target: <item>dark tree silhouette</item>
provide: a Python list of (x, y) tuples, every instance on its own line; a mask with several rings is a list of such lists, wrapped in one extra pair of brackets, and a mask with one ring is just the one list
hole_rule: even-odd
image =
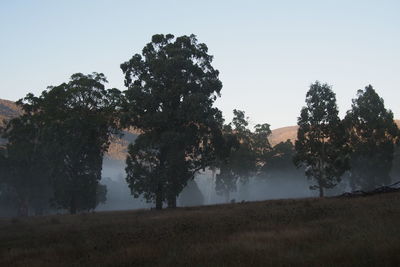
[(225, 195), (225, 200), (228, 202), (230, 198), (230, 193), (237, 191), (237, 183), (240, 182), (243, 184), (247, 183), (250, 177), (256, 175), (259, 170), (265, 163), (265, 158), (271, 147), (268, 140), (268, 136), (272, 133), (268, 124), (259, 124), (254, 127), (254, 133), (248, 127), (248, 119), (245, 115), (245, 111), (233, 110), (234, 118), (230, 124), (224, 126), (223, 136), (229, 152), (225, 154), (223, 160), (218, 160), (216, 168), (219, 169), (219, 174), (216, 175), (216, 192), (221, 195)]
[(261, 170), (261, 175), (265, 176), (269, 179), (271, 175), (276, 175), (280, 173), (283, 174), (283, 173), (288, 174), (286, 173), (298, 174), (299, 170), (298, 170), (293, 163), (293, 158), (295, 154), (295, 148), (293, 144), (290, 139), (289, 139), (284, 142), (277, 143), (270, 151), (268, 151), (265, 157), (265, 164)]
[(36, 121), (40, 122), (40, 131), (39, 140), (50, 173), (52, 186), (54, 193), (53, 201), (57, 207), (67, 209), (72, 213), (82, 210), (94, 209), (98, 203), (98, 183), (101, 178), (101, 173), (103, 157), (110, 143), (110, 135), (117, 133), (118, 126), (118, 107), (121, 101), (120, 96), (120, 91), (116, 89), (110, 89), (106, 90), (104, 85), (107, 81), (103, 74), (95, 73), (87, 75), (78, 73), (71, 76), (71, 80), (58, 86), (50, 87), (38, 97), (30, 94), (19, 102), (25, 113)]
[(379, 186), (390, 184), (390, 172), (392, 165), (393, 156), (395, 143), (399, 136), (399, 130), (393, 119), (393, 113), (385, 108), (383, 99), (378, 95), (371, 85), (362, 90), (358, 90), (356, 99), (353, 98), (352, 109), (348, 111), (344, 121), (345, 121), (349, 144), (352, 150), (351, 157), (351, 161), (350, 182), (353, 189), (371, 190)]
[(167, 200), (169, 207), (176, 207), (176, 198), (189, 180), (193, 178), (197, 171), (211, 164), (215, 157), (215, 142), (221, 139), (222, 113), (212, 105), (221, 92), (222, 84), (218, 77), (219, 72), (212, 67), (212, 59), (205, 44), (199, 43), (194, 35), (177, 37), (170, 34), (166, 35), (159, 34), (152, 37), (152, 41), (145, 46), (141, 55), (136, 54), (128, 61), (120, 65), (125, 77), (126, 97), (124, 125), (134, 127), (140, 130), (141, 134), (136, 143), (130, 145), (127, 160), (127, 181), (134, 196), (143, 195), (147, 200), (156, 202), (156, 208), (161, 210), (163, 201)]
[(311, 85), (309, 90), (306, 95), (306, 106), (302, 108), (298, 123), (299, 127), (297, 135), (298, 139), (295, 143), (296, 153), (294, 159), (296, 166), (304, 166), (306, 176), (315, 179), (317, 185), (310, 187), (313, 189), (319, 189), (319, 194), (321, 198), (324, 194), (324, 189), (333, 187), (340, 181), (340, 177), (348, 167), (348, 150), (346, 144), (344, 128), (342, 123), (338, 116), (338, 112), (335, 95), (330, 86), (326, 84), (320, 84), (318, 81)]
[(7, 138), (5, 162), (5, 182), (15, 193), (18, 210), (18, 214), (22, 216), (28, 215), (30, 206), (34, 208), (36, 214), (43, 214), (44, 210), (48, 209), (50, 199), (52, 195), (52, 190), (50, 184), (50, 178), (43, 144), (42, 131), (43, 123), (37, 117), (27, 112), (25, 114), (8, 122), (3, 137)]

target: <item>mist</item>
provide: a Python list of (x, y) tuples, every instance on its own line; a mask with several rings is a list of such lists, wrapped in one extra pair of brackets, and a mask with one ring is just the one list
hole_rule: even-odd
[[(314, 184), (304, 174), (301, 169), (294, 173), (282, 171), (269, 173), (268, 175), (254, 177), (250, 177), (246, 183), (238, 182), (236, 192), (231, 192), (230, 197), (228, 202), (237, 202), (258, 201), (276, 199), (299, 198), (318, 197), (318, 192), (309, 188)], [(149, 209), (154, 208), (154, 203), (149, 203), (143, 197), (134, 198), (131, 193), (125, 178), (125, 162), (121, 160), (114, 160), (106, 158), (104, 162), (101, 183), (107, 186), (107, 198), (106, 202), (98, 205), (97, 211), (123, 210), (138, 209)], [(178, 206), (183, 207), (222, 204), (227, 202), (225, 196), (216, 194), (215, 185), (215, 178), (211, 170), (207, 169), (198, 173), (193, 180), (190, 180), (177, 199)], [(332, 189), (326, 190), (326, 196), (332, 196), (339, 195), (351, 189), (347, 182), (342, 181)]]

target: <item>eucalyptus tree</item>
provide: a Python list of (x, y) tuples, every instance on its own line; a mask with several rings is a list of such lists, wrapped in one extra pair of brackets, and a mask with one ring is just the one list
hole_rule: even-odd
[(159, 34), (152, 37), (152, 41), (143, 48), (142, 54), (136, 54), (128, 61), (120, 65), (125, 77), (125, 84), (127, 88), (125, 92), (124, 125), (136, 128), (141, 133), (136, 143), (130, 145), (127, 160), (127, 181), (134, 196), (142, 195), (149, 201), (156, 201), (156, 209), (161, 209), (164, 201), (168, 202), (168, 207), (175, 207), (177, 197), (189, 180), (193, 178), (196, 172), (209, 166), (215, 159), (216, 144), (221, 141), (222, 116), (220, 111), (212, 105), (220, 94), (222, 84), (218, 77), (220, 72), (212, 67), (213, 56), (209, 55), (207, 46), (203, 43), (199, 43), (195, 35), (175, 37), (170, 34), (165, 35)]
[(340, 180), (342, 175), (348, 168), (348, 149), (346, 143), (344, 127), (338, 115), (338, 109), (336, 103), (336, 97), (330, 86), (326, 84), (321, 84), (318, 81), (311, 85), (309, 90), (306, 95), (306, 106), (302, 108), (298, 123), (299, 127), (295, 144), (296, 153), (294, 157), (294, 160), (297, 167), (304, 166), (306, 176), (315, 180), (316, 184), (310, 189), (318, 189), (320, 198), (324, 195), (324, 189), (331, 188), (335, 186)]
[(351, 165), (350, 178), (351, 186), (355, 189), (371, 190), (378, 186), (387, 185), (391, 180), (389, 174), (392, 166), (393, 156), (395, 145), (399, 137), (399, 130), (393, 119), (393, 113), (385, 108), (383, 99), (379, 96), (370, 84), (363, 90), (358, 90), (356, 98), (352, 100), (352, 108), (347, 113), (345, 120), (346, 129), (348, 136), (348, 141), (351, 148)]
[(224, 144), (229, 151), (222, 160), (219, 160), (217, 166), (219, 173), (216, 177), (216, 192), (221, 195), (225, 195), (225, 200), (229, 201), (231, 192), (235, 192), (237, 189), (237, 184), (240, 183), (243, 185), (247, 183), (250, 177), (255, 176), (265, 164), (265, 159), (268, 152), (271, 148), (268, 137), (271, 133), (269, 126), (269, 124), (257, 124), (252, 132), (248, 127), (249, 123), (244, 111), (234, 109), (234, 116), (232, 122), (224, 127), (223, 135), (225, 140)]

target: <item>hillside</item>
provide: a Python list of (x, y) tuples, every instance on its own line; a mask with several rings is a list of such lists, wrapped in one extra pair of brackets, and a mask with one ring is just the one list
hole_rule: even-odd
[(7, 120), (19, 116), (21, 113), (21, 111), (15, 103), (15, 102), (7, 100), (0, 99), (0, 126), (3, 125), (3, 121), (7, 119)]
[(400, 218), (400, 193), (389, 193), (369, 197), (280, 200), (155, 211), (143, 211), (98, 212), (89, 214), (42, 216), (0, 220), (0, 266), (208, 266), (400, 266), (400, 233), (398, 225)]
[(293, 142), (296, 140), (297, 136), (297, 134), (298, 126), (289, 126), (285, 127), (279, 128), (273, 130), (269, 138), (269, 140), (272, 146), (274, 146), (279, 143), (282, 142), (283, 142), (289, 139)]

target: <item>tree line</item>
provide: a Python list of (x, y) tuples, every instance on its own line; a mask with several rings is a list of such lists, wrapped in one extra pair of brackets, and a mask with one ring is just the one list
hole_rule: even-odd
[(70, 81), (57, 86), (50, 86), (38, 96), (30, 94), (17, 102), (24, 114), (7, 122), (1, 134), (7, 141), (6, 145), (0, 148), (0, 202), (15, 205), (21, 215), (27, 215), (29, 207), (38, 215), (53, 209), (62, 209), (73, 213), (92, 210), (100, 203), (106, 201), (106, 187), (100, 183), (103, 158), (109, 147), (112, 137), (122, 135), (122, 129), (134, 128), (139, 134), (136, 140), (128, 146), (126, 162), (126, 181), (134, 197), (143, 197), (161, 210), (165, 204), (174, 209), (177, 204), (177, 197), (190, 180), (200, 171), (210, 170), (215, 176), (215, 190), (229, 201), (231, 192), (236, 191), (237, 183), (247, 183), (251, 177), (267, 177), (272, 171), (295, 172), (299, 169), (314, 182), (312, 189), (318, 189), (320, 196), (324, 196), (324, 190), (335, 187), (341, 180), (346, 179), (353, 189), (369, 189), (389, 183), (394, 152), (399, 138), (399, 131), (393, 119), (393, 113), (385, 108), (383, 100), (370, 85), (359, 91), (344, 119), (339, 118), (335, 95), (330, 86), (316, 82), (311, 85), (306, 97), (306, 103), (298, 119), (298, 134), (294, 146), (290, 140), (272, 147), (268, 140), (271, 131), (269, 123), (258, 124), (251, 130), (244, 111), (234, 109), (232, 122), (226, 124), (220, 110), (215, 107), (214, 103), (221, 93), (222, 83), (219, 78), (219, 71), (212, 66), (213, 59), (204, 43), (199, 43), (194, 35), (177, 37), (159, 34), (153, 36), (151, 42), (144, 47), (141, 54), (136, 54), (121, 64), (126, 90), (106, 89), (107, 79), (102, 73), (83, 74), (79, 73), (72, 75)]

